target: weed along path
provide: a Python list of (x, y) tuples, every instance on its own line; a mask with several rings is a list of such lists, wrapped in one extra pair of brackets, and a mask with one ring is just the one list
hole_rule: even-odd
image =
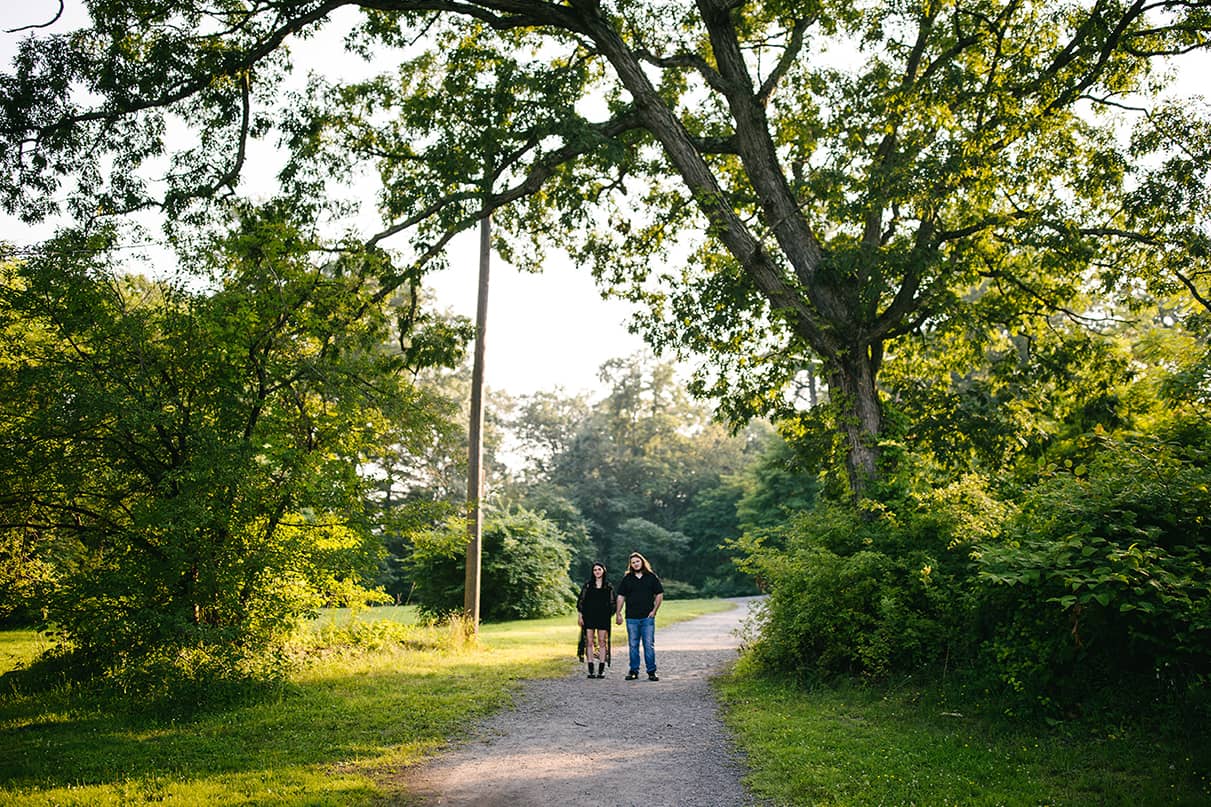
[(625, 626), (615, 628), (612, 666), (604, 679), (587, 680), (583, 664), (562, 678), (526, 682), (515, 708), (494, 715), (477, 728), (472, 740), (444, 755), (403, 773), (406, 794), (399, 805), (475, 805), (479, 807), (519, 807), (529, 805), (600, 805), (607, 807), (733, 807), (760, 804), (740, 783), (746, 766), (719, 717), (708, 679), (736, 659), (740, 639), (736, 632), (752, 601), (738, 598), (736, 608), (666, 627), (657, 624), (656, 647), (660, 681), (651, 683), (642, 672), (639, 681), (624, 681), (628, 666)]

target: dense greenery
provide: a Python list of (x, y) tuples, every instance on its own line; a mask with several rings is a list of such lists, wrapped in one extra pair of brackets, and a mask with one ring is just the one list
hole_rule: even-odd
[[(734, 436), (712, 418), (709, 408), (689, 400), (670, 364), (649, 361), (637, 356), (605, 363), (601, 377), (611, 386), (599, 402), (577, 406), (552, 406), (552, 395), (543, 395), (522, 402), (514, 422), (519, 435), (543, 434), (545, 451), (535, 451), (542, 465), (532, 465), (506, 493), (550, 514), (568, 534), (585, 533), (572, 571), (578, 580), (587, 579), (593, 561), (605, 562), (611, 574), (621, 575), (630, 551), (643, 551), (674, 595), (754, 593), (751, 581), (739, 575), (722, 543), (740, 534), (736, 505), (743, 498), (743, 474), (772, 442), (769, 430), (759, 423)], [(556, 410), (565, 413), (561, 423), (550, 418)]]
[[(490, 512), (485, 519), (482, 538), (482, 617), (486, 620), (533, 619), (567, 613), (574, 601), (572, 581), (568, 578), (571, 552), (555, 524), (533, 512), (519, 509), (502, 512)], [(465, 519), (447, 522), (442, 528), (415, 535), (408, 565), (409, 576), (412, 584), (411, 598), (425, 614), (438, 617), (462, 611), (465, 574), (465, 547), (468, 539)]]
[[(443, 426), (425, 392), (407, 381), (415, 354), (386, 348), (400, 313), (375, 296), (379, 257), (352, 249), (318, 266), (309, 257), (320, 245), (308, 238), (282, 209), (247, 210), (228, 235), (198, 254), (194, 268), (208, 270), (212, 285), (198, 290), (168, 280), (152, 281), (116, 272), (106, 236), (64, 236), (30, 259), (6, 263), (0, 290), (1, 359), (6, 367), (0, 391), (0, 506), (3, 516), (8, 584), (0, 591), (4, 614), (24, 607), (60, 637), (62, 649), (92, 670), (126, 671), (154, 682), (180, 661), (182, 675), (211, 676), (209, 654), (220, 672), (249, 663), (294, 631), (298, 618), (321, 605), (358, 601), (382, 550), (362, 506), (367, 484), (357, 468), (374, 445), (421, 445)], [(429, 360), (457, 360), (462, 342), (446, 337), (443, 351), (434, 338)]]
[[(926, 668), (957, 674), (996, 697), (1004, 710), (1068, 714), (1074, 709), (1159, 703), (1206, 709), (1211, 678), (1211, 539), (1207, 517), (1211, 484), (1211, 438), (1202, 391), (1174, 385), (1168, 370), (1143, 362), (1188, 350), (1188, 329), (1140, 320), (1130, 340), (1057, 329), (964, 374), (930, 381), (922, 354), (912, 358), (918, 374), (900, 372), (911, 393), (900, 399), (905, 438), (884, 453), (896, 463), (880, 496), (854, 509), (842, 499), (825, 501), (782, 525), (750, 531), (742, 541), (747, 567), (770, 587), (768, 622), (754, 653), (768, 668), (797, 670), (809, 678), (850, 674), (877, 681)], [(948, 346), (933, 357), (955, 364), (964, 354)], [(813, 445), (810, 427), (799, 430), (804, 445)]]

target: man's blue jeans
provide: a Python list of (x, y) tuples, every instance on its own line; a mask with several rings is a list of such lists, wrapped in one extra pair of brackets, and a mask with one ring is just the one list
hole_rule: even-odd
[(639, 619), (626, 618), (629, 648), (629, 670), (638, 671), (640, 664), (639, 645), (642, 640), (643, 652), (647, 673), (655, 673), (657, 668), (654, 644), (655, 617), (646, 617)]

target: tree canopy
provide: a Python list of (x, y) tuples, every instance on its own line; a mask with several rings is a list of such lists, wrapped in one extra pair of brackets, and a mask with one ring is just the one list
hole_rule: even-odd
[[(844, 441), (849, 485), (859, 495), (878, 474), (884, 413), (876, 384), (886, 352), (903, 336), (962, 314), (974, 295), (997, 288), (1019, 307), (1055, 309), (1092, 283), (1121, 292), (1135, 279), (1184, 287), (1205, 301), (1206, 179), (1189, 168), (1206, 156), (1207, 121), (1197, 107), (1153, 103), (1166, 78), (1161, 60), (1207, 48), (1210, 18), (1205, 4), (1185, 0), (877, 3), (707, 1), (676, 3), (516, 0), (321, 0), (211, 4), (90, 0), (91, 26), (68, 34), (29, 36), (0, 86), (0, 123), (5, 165), (0, 195), (8, 209), (33, 219), (65, 208), (81, 220), (154, 206), (170, 212), (172, 223), (205, 222), (205, 209), (241, 188), (250, 150), (263, 140), (285, 148), (280, 184), (288, 194), (335, 203), (330, 183), (368, 169), (377, 177), (380, 227), (360, 238), (405, 253), (399, 266), (417, 268), (438, 259), (452, 235), (495, 210), (506, 254), (531, 261), (550, 243), (564, 245), (614, 291), (648, 303), (645, 332), (652, 344), (702, 356), (696, 389), (718, 395), (736, 418), (784, 408), (786, 388), (809, 370), (823, 378)], [(363, 12), (348, 39), (349, 52), (365, 61), (362, 74), (291, 83), (291, 58), (345, 7)], [(389, 270), (381, 280), (387, 289), (404, 281), (408, 271)]]

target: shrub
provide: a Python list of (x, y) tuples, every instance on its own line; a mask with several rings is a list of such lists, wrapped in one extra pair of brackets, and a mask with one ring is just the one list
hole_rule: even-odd
[(893, 518), (873, 520), (841, 504), (821, 503), (815, 511), (795, 519), (784, 531), (785, 549), (766, 549), (760, 539), (740, 541), (749, 553), (743, 565), (765, 583), (770, 593), (761, 634), (753, 649), (759, 662), (772, 667), (825, 675), (852, 674), (875, 679), (886, 677), (893, 669), (924, 665), (945, 655), (947, 622), (942, 616), (948, 596), (940, 588), (934, 566), (915, 554), (899, 558), (881, 550), (880, 538), (892, 533), (896, 543), (903, 541), (902, 529)]
[[(546, 617), (566, 612), (575, 601), (574, 585), (568, 576), (571, 553), (555, 525), (540, 515), (520, 507), (506, 512), (490, 514), (485, 521), (482, 540), (481, 617), (489, 621)], [(414, 584), (412, 599), (426, 617), (442, 617), (463, 611), (464, 597), (466, 531), (464, 521), (456, 518), (442, 528), (414, 536), (414, 549), (407, 568)]]
[(1173, 446), (1140, 442), (1108, 444), (1086, 467), (1059, 469), (1024, 494), (1021, 514), (1009, 523), (1003, 540), (982, 545), (978, 555), (983, 611), (990, 628), (985, 647), (989, 663), (997, 665), (1003, 682), (1016, 690), (1035, 694), (1040, 703), (1075, 701), (1090, 688), (1131, 682), (1174, 694), (1205, 681), (1211, 670), (1211, 525), (1211, 472), (1196, 458)]

